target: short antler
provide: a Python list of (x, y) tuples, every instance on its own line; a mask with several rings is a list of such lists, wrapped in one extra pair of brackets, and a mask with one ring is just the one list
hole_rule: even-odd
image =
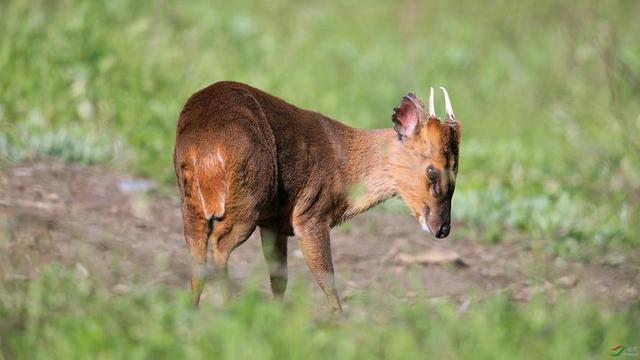
[(436, 117), (435, 109), (434, 104), (434, 94), (433, 87), (430, 87), (429, 103), (428, 114), (429, 117)]
[(444, 87), (440, 87), (444, 95), (445, 99), (445, 106), (446, 120), (449, 121), (455, 121), (455, 116), (453, 112), (452, 107), (449, 96), (447, 91)]

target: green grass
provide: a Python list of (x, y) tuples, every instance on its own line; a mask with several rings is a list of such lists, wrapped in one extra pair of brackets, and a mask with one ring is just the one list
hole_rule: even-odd
[(640, 151), (640, 47), (636, 35), (640, 30), (636, 17), (640, 7), (635, 1), (583, 1), (570, 5), (555, 1), (493, 2), (368, 2), (366, 6), (357, 1), (323, 4), (287, 1), (191, 2), (187, 5), (171, 1), (139, 2), (127, 0), (85, 2), (71, 1), (6, 1), (0, 4), (0, 156), (5, 164), (47, 154), (87, 163), (106, 162), (173, 185), (171, 157), (177, 114), (190, 93), (223, 78), (243, 81), (280, 96), (297, 105), (320, 111), (358, 127), (390, 127), (390, 112), (404, 93), (412, 89), (424, 95), (428, 86), (447, 85), (457, 114), (465, 126), (459, 180), (453, 215), (474, 235), (492, 241), (503, 240), (514, 228), (538, 239), (562, 243), (557, 251), (571, 255), (584, 244), (605, 248), (611, 244), (638, 245), (640, 230), (630, 219), (639, 218)]
[(374, 358), (397, 359), (433, 358), (444, 359), (575, 359), (604, 358), (609, 348), (619, 343), (628, 345), (637, 343), (637, 330), (640, 325), (640, 307), (617, 312), (562, 298), (553, 306), (539, 299), (525, 305), (514, 304), (501, 297), (482, 302), (475, 302), (462, 314), (454, 304), (421, 302), (411, 305), (399, 303), (393, 306), (377, 307), (375, 300), (353, 301), (345, 318), (335, 320), (323, 309), (312, 303), (300, 288), (295, 288), (285, 303), (266, 301), (263, 295), (251, 287), (228, 306), (213, 310), (206, 302), (200, 310), (191, 309), (186, 292), (176, 294), (161, 288), (132, 292), (126, 295), (114, 296), (83, 278), (64, 272), (50, 270), (26, 284), (6, 286), (0, 297), (0, 345), (6, 359), (74, 359), (78, 358), (175, 359), (187, 358), (246, 359), (370, 359)]
[[(218, 80), (237, 80), (259, 87), (302, 107), (316, 110), (359, 128), (389, 127), (391, 110), (408, 90), (425, 97), (428, 86), (446, 85), (464, 130), (458, 186), (454, 197), (455, 237), (491, 242), (510, 241), (515, 238), (560, 256), (595, 261), (610, 250), (622, 251), (640, 246), (640, 41), (640, 2), (631, 0), (535, 1), (355, 1), (325, 2), (279, 0), (247, 1), (33, 1), (0, 1), (0, 166), (40, 157), (54, 156), (86, 164), (101, 163), (158, 180), (169, 188), (174, 186), (171, 159), (176, 119), (183, 103), (195, 91)], [(297, 293), (285, 304), (268, 302), (251, 289), (230, 307), (194, 311), (188, 308), (185, 294), (172, 295), (168, 289), (153, 288), (113, 297), (102, 285), (52, 272), (21, 287), (0, 282), (0, 344), (5, 358), (306, 358), (425, 358), (602, 358), (613, 344), (640, 344), (638, 307), (616, 312), (562, 297), (555, 306), (539, 301), (517, 306), (500, 297), (473, 304), (470, 311), (459, 316), (455, 305), (422, 303), (384, 308), (366, 302), (355, 305), (347, 319), (335, 322), (320, 315), (304, 293)], [(386, 209), (398, 210), (398, 202), (389, 202)], [(442, 99), (438, 96), (437, 109), (442, 113)]]
[(635, 36), (640, 30), (636, 17), (640, 6), (634, 1), (584, 1), (569, 5), (553, 1), (452, 3), (448, 1), (416, 2), (344, 2), (329, 4), (285, 1), (197, 2), (137, 2), (126, 0), (88, 2), (70, 1), (11, 1), (0, 3), (0, 129), (0, 147), (5, 163), (49, 154), (87, 163), (108, 162), (172, 184), (171, 156), (176, 118), (182, 105), (191, 92), (222, 79), (244, 81), (278, 95), (302, 107), (318, 110), (358, 127), (389, 127), (389, 113), (406, 91), (413, 90), (425, 95), (427, 86), (446, 85), (452, 94), (455, 110), (465, 127), (458, 193), (453, 215), (481, 238), (498, 241), (513, 228), (540, 239), (566, 242), (557, 251), (571, 255), (584, 243), (606, 248), (610, 244), (639, 245), (638, 226), (630, 220), (640, 216), (637, 193), (640, 188), (640, 94), (640, 44)]

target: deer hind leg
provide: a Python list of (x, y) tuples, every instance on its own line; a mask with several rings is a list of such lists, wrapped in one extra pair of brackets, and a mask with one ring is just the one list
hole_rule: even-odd
[(342, 308), (340, 302), (335, 284), (333, 264), (331, 254), (329, 231), (329, 227), (318, 225), (307, 224), (300, 226), (296, 226), (294, 229), (299, 238), (300, 248), (304, 258), (314, 278), (323, 292), (329, 305), (332, 307), (335, 312), (342, 312)]
[(265, 228), (260, 227), (260, 233), (263, 252), (269, 271), (271, 287), (274, 297), (278, 298), (282, 298), (286, 289), (288, 279), (287, 266), (287, 236)]
[(253, 232), (256, 226), (255, 221), (239, 222), (235, 222), (229, 217), (218, 223), (216, 229), (212, 235), (211, 239), (212, 247), (212, 256), (217, 280), (221, 282), (226, 292), (225, 296), (228, 297), (230, 293), (229, 288), (230, 287), (228, 269), (228, 260), (232, 251), (247, 240)]
[(176, 170), (182, 201), (182, 210), (185, 238), (192, 260), (192, 276), (191, 283), (193, 304), (197, 307), (206, 279), (206, 258), (208, 243), (214, 217), (223, 217), (225, 210), (226, 183), (221, 161), (216, 162), (211, 154), (199, 158), (195, 149), (189, 149), (186, 159), (179, 161), (180, 166)]
[(208, 236), (210, 229), (209, 225), (210, 223), (203, 215), (203, 214), (187, 204), (183, 204), (182, 211), (184, 226), (185, 240), (190, 251), (192, 264), (191, 271), (191, 280), (192, 302), (194, 306), (198, 306), (200, 298), (206, 279), (206, 260), (208, 241)]

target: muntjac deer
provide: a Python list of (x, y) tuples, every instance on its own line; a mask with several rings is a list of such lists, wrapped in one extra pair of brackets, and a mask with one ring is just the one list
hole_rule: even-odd
[(282, 297), (287, 284), (287, 238), (295, 234), (299, 237), (300, 248), (311, 272), (332, 307), (339, 312), (341, 307), (335, 285), (329, 234), (331, 228), (398, 194), (402, 198), (425, 230), (442, 239), (449, 234), (451, 201), (457, 174), (461, 125), (455, 118), (447, 92), (443, 87), (446, 118), (442, 123), (435, 113), (432, 87), (429, 98), (429, 109), (425, 112), (423, 103), (412, 92), (404, 96), (392, 115), (393, 129), (371, 130), (355, 129), (315, 112), (304, 110), (248, 85), (232, 82), (218, 82), (195, 93), (186, 103), (180, 115), (177, 128), (174, 163), (181, 200), (185, 239), (192, 257), (192, 301), (198, 304), (206, 275), (207, 249), (211, 249), (214, 268), (225, 280), (228, 276), (227, 263), (231, 252), (246, 240), (258, 225), (274, 296)]

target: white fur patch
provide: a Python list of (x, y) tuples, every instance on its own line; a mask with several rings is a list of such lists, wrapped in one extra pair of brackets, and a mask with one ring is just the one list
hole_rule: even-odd
[[(203, 193), (202, 192), (199, 181), (198, 176), (194, 176), (194, 179), (196, 187), (199, 197), (205, 218), (205, 219), (209, 220), (211, 218), (212, 214), (207, 209)], [(196, 166), (196, 162), (194, 158), (193, 162), (194, 164), (194, 169)]]
[(216, 152), (217, 159), (220, 163), (223, 168), (225, 164), (225, 162), (223, 158), (220, 153), (220, 151), (218, 148)]
[(421, 217), (420, 215), (419, 221), (424, 231), (429, 233), (433, 233), (430, 228), (430, 227), (427, 222), (423, 214)]
[(220, 199), (220, 204), (219, 204), (221, 211), (222, 214), (219, 215), (221, 216), (223, 214), (225, 209), (225, 196), (222, 196), (221, 201)]

